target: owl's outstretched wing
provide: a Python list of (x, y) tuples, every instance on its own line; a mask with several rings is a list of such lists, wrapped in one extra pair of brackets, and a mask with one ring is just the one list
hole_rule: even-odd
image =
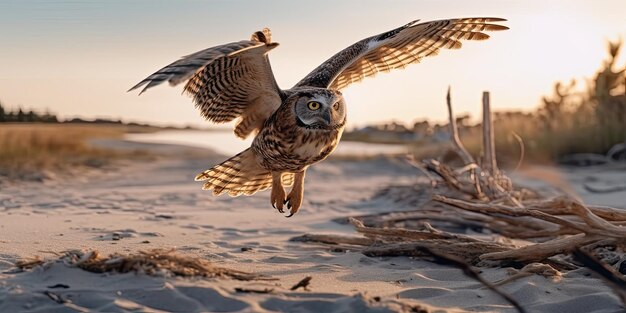
[(152, 87), (167, 81), (170, 85), (174, 86), (187, 81), (183, 91), (190, 95), (203, 117), (212, 122), (222, 123), (231, 121), (236, 118), (240, 118), (234, 130), (237, 136), (244, 138), (254, 131), (260, 129), (265, 121), (281, 104), (281, 91), (276, 82), (267, 55), (270, 50), (276, 47), (279, 43), (272, 43), (270, 30), (266, 28), (253, 34), (251, 40), (244, 40), (210, 48), (186, 56), (154, 73), (133, 87), (129, 91), (145, 86), (139, 94)]
[(385, 72), (398, 68), (403, 68), (410, 64), (419, 62), (424, 57), (436, 55), (441, 48), (450, 49), (459, 49), (462, 45), (460, 40), (484, 40), (490, 37), (483, 32), (490, 31), (506, 30), (508, 27), (493, 23), (507, 20), (499, 18), (463, 18), (459, 19), (440, 20), (416, 24), (417, 20), (396, 29), (364, 39), (339, 52), (315, 69), (295, 86), (308, 86), (337, 89), (341, 89), (354, 82), (360, 81), (366, 77), (372, 76), (379, 72)]

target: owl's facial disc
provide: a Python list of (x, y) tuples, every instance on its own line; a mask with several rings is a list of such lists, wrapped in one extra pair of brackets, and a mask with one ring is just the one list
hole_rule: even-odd
[(342, 127), (345, 123), (345, 106), (342, 98), (340, 94), (325, 90), (326, 91), (314, 94), (304, 94), (297, 101), (295, 106), (296, 122), (298, 126), (310, 129), (330, 130)]

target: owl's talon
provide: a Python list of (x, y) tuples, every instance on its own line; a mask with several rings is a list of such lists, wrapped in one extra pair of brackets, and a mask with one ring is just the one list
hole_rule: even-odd
[(273, 174), (273, 181), (270, 200), (273, 207), (275, 209), (280, 213), (284, 213), (283, 209), (286, 197), (285, 198), (286, 193), (281, 183), (280, 177), (280, 173), (275, 173), (277, 174)]
[(302, 205), (304, 192), (303, 188), (304, 176), (304, 172), (300, 172), (295, 174), (295, 180), (294, 185), (291, 191), (287, 197), (286, 196), (286, 201), (287, 207), (290, 211), (290, 214), (286, 217), (290, 217), (296, 214), (301, 206)]

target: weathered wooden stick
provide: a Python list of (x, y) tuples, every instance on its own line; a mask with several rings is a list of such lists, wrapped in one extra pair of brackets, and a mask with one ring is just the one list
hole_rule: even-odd
[(502, 205), (498, 205), (474, 203), (457, 199), (453, 199), (438, 195), (434, 195), (433, 200), (448, 204), (459, 208), (475, 212), (479, 212), (487, 214), (502, 214), (512, 216), (530, 216), (562, 226), (574, 229), (584, 233), (590, 232), (590, 228), (583, 224), (570, 221), (535, 210), (531, 210), (520, 208), (515, 208)]
[[(426, 161), (423, 163), (426, 169), (436, 174), (443, 179), (446, 184), (450, 187), (473, 197), (479, 199), (483, 197), (479, 184), (475, 185), (478, 187), (471, 189), (468, 188), (459, 181), (454, 174), (448, 167), (436, 160), (432, 159)], [(475, 170), (471, 170), (470, 176), (475, 176)]]
[(357, 231), (367, 236), (399, 237), (406, 239), (422, 240), (435, 239), (453, 239), (462, 242), (476, 242), (480, 240), (471, 237), (458, 234), (453, 234), (437, 230), (436, 232), (430, 231), (420, 231), (397, 228), (373, 228), (364, 226), (362, 222), (354, 218), (350, 218), (350, 223), (355, 227)]
[[(573, 215), (571, 207), (576, 203), (571, 198), (563, 197), (558, 197), (553, 199), (545, 201), (533, 201), (526, 204), (526, 208), (540, 210), (546, 213), (556, 215)], [(626, 210), (622, 210), (604, 206), (587, 206), (587, 208), (597, 216), (609, 221), (626, 221)]]
[(500, 252), (485, 253), (480, 256), (480, 260), (490, 260), (494, 261), (499, 260), (512, 260), (522, 262), (542, 262), (547, 258), (559, 254), (568, 252), (576, 247), (586, 245), (602, 239), (601, 236), (581, 234), (555, 239), (545, 242), (521, 247), (517, 249)]
[(501, 290), (494, 284), (482, 277), (481, 272), (470, 265), (466, 262), (460, 259), (454, 257), (447, 254), (438, 253), (431, 250), (425, 248), (424, 251), (430, 254), (440, 263), (449, 264), (457, 267), (463, 270), (463, 271), (467, 276), (476, 280), (481, 283), (487, 288), (491, 290), (503, 298), (517, 309), (521, 313), (526, 313), (526, 310), (513, 298), (507, 293)]
[(601, 277), (612, 289), (620, 298), (623, 304), (626, 306), (626, 280), (622, 274), (606, 264), (602, 262), (592, 255), (577, 247), (573, 252), (574, 258), (583, 264)]
[(482, 126), (483, 132), (483, 154), (484, 161), (481, 167), (485, 170), (491, 175), (495, 177), (499, 174), (496, 158), (495, 149), (495, 141), (494, 136), (493, 123), (491, 117), (490, 100), (488, 91), (484, 91), (482, 99), (483, 107), (483, 122)]
[(593, 213), (585, 206), (581, 203), (577, 202), (572, 206), (572, 211), (578, 216), (586, 223), (593, 228), (604, 230), (612, 235), (611, 237), (621, 238), (626, 240), (626, 227), (618, 226), (614, 225), (599, 217)]
[(396, 243), (389, 243), (382, 245), (376, 245), (366, 248), (362, 253), (367, 256), (375, 257), (390, 256), (409, 256), (420, 257), (429, 256), (422, 249), (426, 248), (434, 252), (451, 255), (462, 259), (471, 264), (478, 264), (481, 260), (480, 256), (489, 253), (516, 251), (510, 247), (500, 243), (483, 241), (473, 242), (459, 242), (454, 240), (438, 239)]
[(290, 241), (305, 242), (314, 242), (328, 244), (344, 244), (362, 246), (369, 246), (375, 243), (375, 240), (368, 238), (363, 237), (343, 236), (338, 235), (318, 234), (307, 234), (300, 236), (291, 238)]
[(457, 123), (453, 113), (451, 101), (451, 87), (449, 86), (447, 93), (446, 99), (448, 111), (449, 123), (449, 129), (451, 137), (452, 142), (456, 152), (466, 165), (472, 163), (476, 163), (473, 158), (465, 148), (460, 140)]

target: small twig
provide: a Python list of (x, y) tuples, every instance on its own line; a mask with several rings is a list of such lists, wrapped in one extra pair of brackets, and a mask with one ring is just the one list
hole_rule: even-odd
[(449, 198), (439, 195), (434, 195), (433, 200), (451, 205), (461, 209), (488, 214), (502, 214), (512, 216), (530, 216), (559, 225), (577, 230), (584, 233), (588, 232), (595, 233), (594, 230), (587, 227), (583, 224), (570, 221), (554, 216), (545, 213), (537, 210), (530, 210), (522, 208), (514, 208), (503, 205), (485, 204), (476, 203), (455, 199)]
[(618, 192), (626, 190), (626, 184), (622, 184), (611, 186), (599, 187), (591, 185), (588, 183), (584, 183), (583, 186), (587, 191), (595, 193), (609, 193)]
[(519, 145), (520, 149), (520, 156), (517, 163), (515, 167), (512, 171), (512, 173), (514, 173), (522, 166), (524, 158), (525, 158), (525, 147), (523, 139), (517, 133), (513, 132), (510, 134), (515, 138)]
[(274, 291), (274, 289), (273, 288), (255, 289), (239, 287), (236, 287), (235, 290), (236, 292), (241, 293), (247, 293), (266, 294), (273, 293)]
[(437, 183), (437, 181), (428, 171), (423, 165), (416, 161), (414, 155), (407, 155), (406, 159), (409, 164), (417, 169), (426, 176), (429, 180), (431, 188), (432, 188), (436, 187)]
[(52, 300), (59, 304), (63, 304), (68, 302), (68, 301), (58, 294), (50, 291), (44, 291), (44, 294), (50, 298)]
[(33, 258), (26, 258), (15, 262), (15, 266), (21, 270), (25, 270), (33, 268), (37, 266), (42, 265), (44, 264), (44, 260), (38, 256), (37, 256)]
[(449, 129), (451, 137), (452, 142), (456, 152), (466, 165), (468, 164), (475, 163), (473, 158), (465, 148), (462, 143), (460, 139), (457, 123), (453, 113), (451, 101), (451, 88), (449, 85), (447, 93), (446, 100), (448, 111), (449, 125)]
[(305, 234), (305, 235), (294, 237), (290, 239), (290, 241), (301, 242), (314, 242), (328, 244), (343, 244), (359, 246), (369, 246), (374, 244), (375, 240), (369, 238), (361, 237), (353, 237), (336, 235), (314, 234)]
[[(577, 202), (568, 197), (558, 197), (551, 200), (546, 201), (534, 202), (527, 204), (527, 208), (531, 209), (536, 209), (549, 214), (558, 215), (573, 215), (571, 207)], [(626, 211), (604, 206), (586, 206), (589, 210), (599, 217), (611, 221), (626, 221)]]
[(521, 247), (517, 249), (508, 251), (487, 253), (480, 256), (480, 259), (485, 260), (490, 260), (494, 261), (501, 260), (512, 260), (520, 262), (542, 262), (547, 258), (555, 255), (568, 252), (575, 247), (592, 243), (604, 238), (597, 236), (590, 236), (583, 234), (578, 234), (567, 237), (555, 239), (549, 241)]
[[(446, 184), (450, 187), (478, 199), (482, 199), (482, 194), (479, 189), (479, 184), (477, 190), (472, 190), (464, 187), (454, 174), (453, 171), (443, 164), (436, 160), (431, 159), (427, 161), (423, 162), (425, 168), (441, 177)], [(475, 175), (475, 171), (471, 169), (470, 175)]]
[[(421, 231), (398, 228), (385, 228), (365, 227), (361, 221), (353, 218), (349, 218), (349, 222), (355, 227), (357, 231), (367, 236), (399, 237), (406, 239), (422, 240), (429, 239), (454, 239), (463, 242), (476, 242), (480, 240), (471, 237), (444, 232), (437, 230), (435, 232), (431, 231)], [(433, 229), (432, 226), (428, 225)]]
[(312, 281), (312, 276), (307, 276), (289, 289), (293, 291), (294, 291), (300, 288), (303, 288), (304, 290), (308, 290), (308, 286), (309, 286), (311, 279)]
[(513, 275), (494, 283), (495, 286), (501, 286), (521, 278), (529, 276), (536, 274), (546, 277), (551, 277), (559, 281), (562, 277), (560, 272), (551, 266), (547, 264), (539, 263), (530, 263), (519, 270), (511, 269), (515, 272)]
[(62, 288), (66, 289), (70, 288), (70, 286), (65, 284), (57, 283), (59, 284), (51, 285), (52, 286), (47, 286), (47, 288), (54, 289), (58, 288)]
[(577, 247), (572, 252), (575, 259), (591, 270), (602, 278), (620, 298), (625, 307), (626, 305), (626, 280), (623, 275), (622, 275), (609, 266), (608, 266), (590, 254)]
[(526, 311), (519, 303), (508, 294), (502, 291), (497, 287), (493, 284), (485, 279), (480, 275), (479, 271), (474, 268), (469, 264), (460, 259), (453, 256), (441, 253), (435, 252), (427, 248), (421, 248), (424, 252), (432, 256), (441, 263), (452, 265), (459, 268), (463, 271), (465, 275), (478, 281), (491, 290), (500, 296), (517, 309), (521, 313), (525, 313)]

